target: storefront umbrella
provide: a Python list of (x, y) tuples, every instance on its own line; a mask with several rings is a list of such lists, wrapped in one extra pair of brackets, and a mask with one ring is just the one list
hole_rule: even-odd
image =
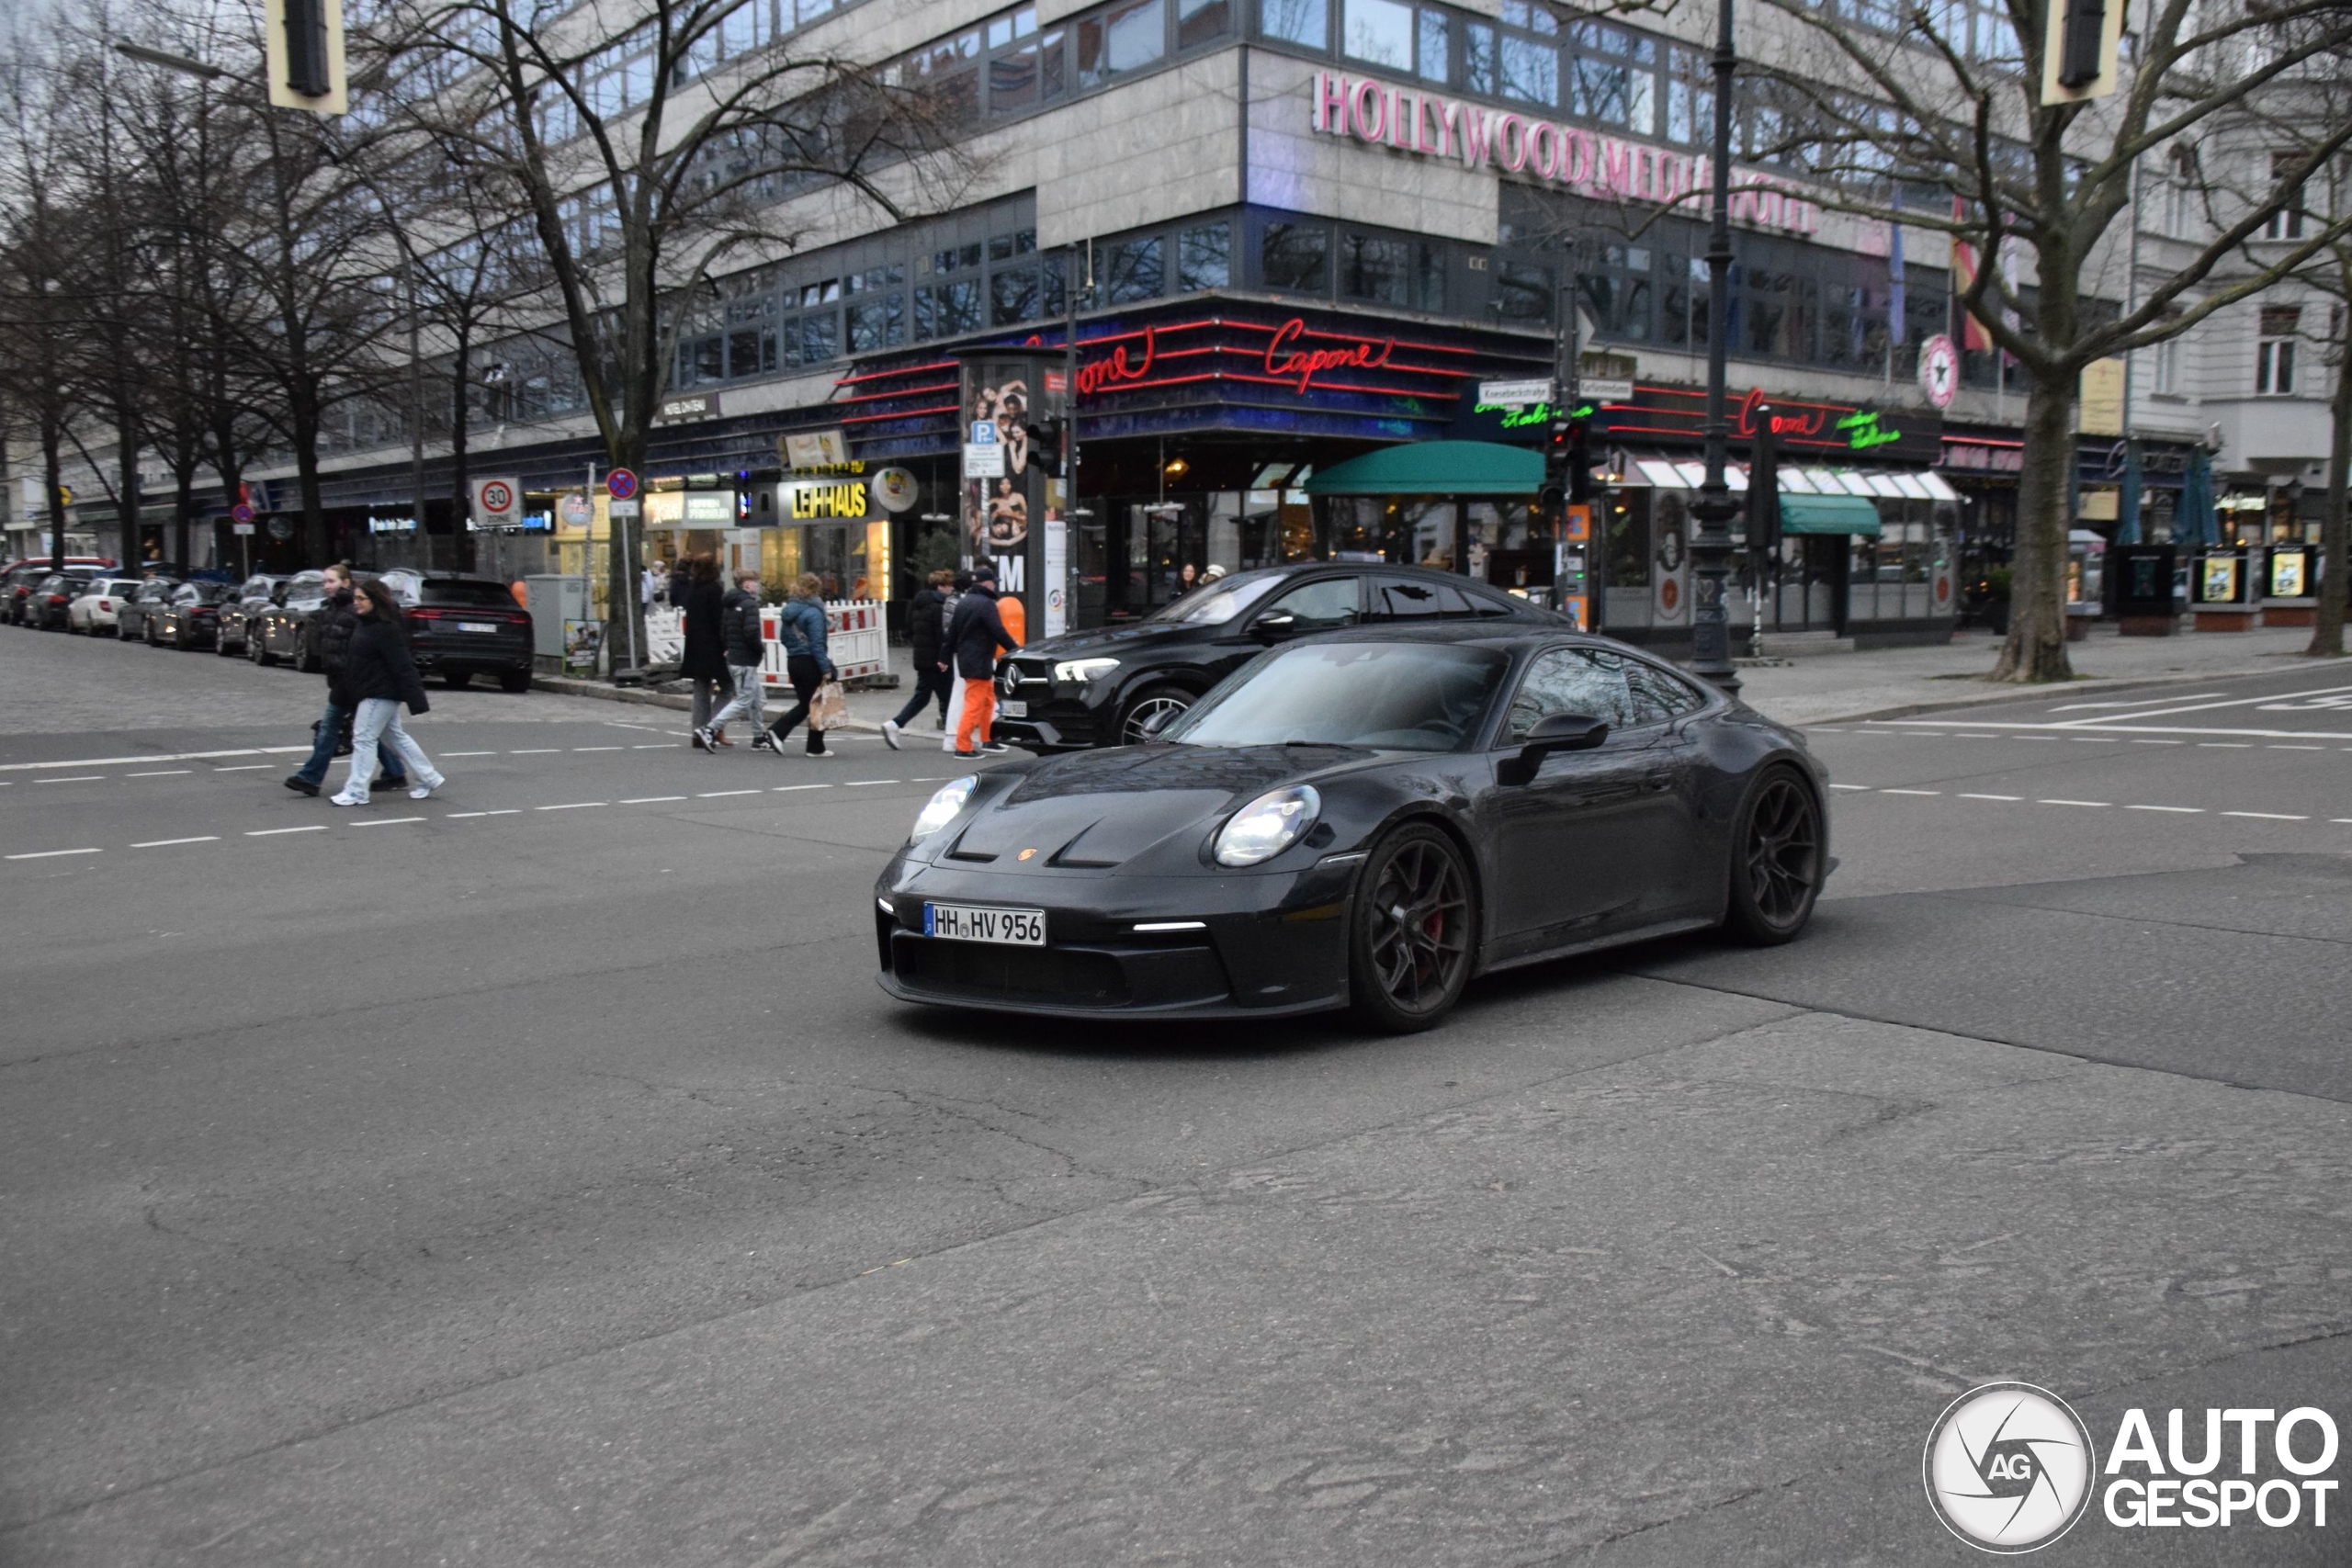
[(2201, 448), (2191, 452), (2186, 471), (2175, 531), (2176, 537), (2196, 546), (2218, 545), (2220, 535), (2214, 511), (2211, 476), (2208, 456)]
[(2118, 544), (2136, 544), (2142, 542), (2141, 513), (2143, 499), (2143, 477), (2139, 450), (2136, 443), (2127, 443), (2119, 499), (2117, 525), (2114, 534), (2114, 542)]

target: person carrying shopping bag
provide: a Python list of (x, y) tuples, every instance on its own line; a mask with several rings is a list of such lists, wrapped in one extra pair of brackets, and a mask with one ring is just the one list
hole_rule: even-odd
[(778, 633), (786, 653), (786, 673), (798, 701), (773, 728), (772, 734), (779, 750), (794, 728), (805, 719), (809, 720), (806, 755), (814, 758), (831, 756), (824, 742), (824, 730), (810, 711), (820, 686), (833, 678), (835, 670), (827, 649), (828, 628), (820, 578), (806, 573), (795, 581), (791, 596), (778, 611)]
[(764, 728), (763, 668), (764, 643), (762, 632), (758, 571), (739, 570), (735, 587), (726, 594), (721, 612), (721, 639), (734, 694), (696, 736), (706, 750), (714, 749), (714, 733), (737, 716), (748, 716), (752, 727), (752, 748), (780, 754), (776, 739)]
[(350, 772), (344, 789), (330, 799), (337, 807), (367, 805), (379, 747), (388, 747), (401, 759), (413, 783), (410, 798), (421, 800), (431, 795), (447, 781), (401, 723), (401, 705), (420, 716), (430, 708), (409, 647), (400, 609), (390, 590), (379, 579), (367, 578), (355, 584), (352, 605), (356, 619), (345, 656), (345, 688), (356, 704)]
[(944, 649), (961, 682), (962, 711), (957, 722), (956, 756), (967, 760), (985, 753), (1003, 753), (1010, 748), (992, 739), (990, 730), (994, 706), (993, 678), (999, 652), (1019, 645), (1008, 631), (999, 610), (994, 567), (984, 564), (975, 567), (973, 585), (958, 601)]

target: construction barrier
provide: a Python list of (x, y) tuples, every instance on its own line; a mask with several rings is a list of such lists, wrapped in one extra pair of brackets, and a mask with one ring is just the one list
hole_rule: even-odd
[[(846, 682), (889, 673), (886, 607), (880, 601), (827, 601), (828, 652), (840, 679)], [(762, 684), (771, 691), (788, 691), (790, 684), (786, 671), (786, 654), (778, 639), (777, 606), (763, 606), (762, 613), (762, 633), (765, 644)]]

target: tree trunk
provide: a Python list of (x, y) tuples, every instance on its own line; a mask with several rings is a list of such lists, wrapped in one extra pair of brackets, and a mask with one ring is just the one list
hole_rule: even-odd
[(2347, 465), (2352, 465), (2352, 309), (2343, 311), (2344, 328), (2339, 337), (2335, 393), (2331, 402), (2331, 436), (2327, 502), (2321, 543), (2321, 587), (2312, 638), (2305, 651), (2310, 656), (2342, 656), (2347, 604), (2347, 574), (2352, 574), (2347, 522)]
[(41, 424), (41, 440), (46, 495), (51, 525), (51, 567), (53, 571), (62, 570), (67, 553), (66, 541), (66, 510), (63, 501), (62, 450), (63, 430), (59, 421), (45, 415)]
[(462, 542), (459, 570), (472, 570), (477, 561), (469, 534), (471, 498), (469, 438), (469, 411), (468, 402), (470, 370), (470, 333), (461, 329), (457, 335), (450, 388), (451, 485), (452, 535)]
[(1990, 678), (2020, 683), (2064, 681), (2074, 677), (2065, 647), (2068, 468), (2075, 462), (2071, 395), (2038, 382), (2028, 396), (2012, 571), (2011, 615), (2007, 638)]
[[(118, 400), (116, 407), (119, 514), (124, 539), (123, 549), (126, 557), (136, 547), (142, 513), (142, 496), (138, 463), (139, 442), (132, 410), (127, 400)], [(187, 525), (183, 516), (176, 534), (176, 557), (184, 570), (188, 565)]]

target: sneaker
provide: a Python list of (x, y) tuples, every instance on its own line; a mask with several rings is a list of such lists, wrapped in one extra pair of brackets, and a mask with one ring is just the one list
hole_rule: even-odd
[(805, 757), (813, 760), (831, 760), (836, 754), (828, 750), (810, 750), (804, 752)]
[(697, 728), (693, 731), (693, 745), (694, 749), (708, 752), (715, 751), (714, 737), (708, 729)]
[(982, 755), (981, 751), (958, 750), (951, 753), (961, 760), (976, 760)]
[(339, 793), (330, 798), (330, 805), (346, 807), (363, 806), (368, 803), (365, 796), (355, 797), (345, 793)]
[(752, 750), (779, 750), (772, 735), (763, 728), (756, 731), (750, 744)]
[(902, 750), (900, 736), (900, 728), (895, 719), (885, 720), (881, 728), (882, 737), (888, 747), (894, 750)]
[(297, 776), (290, 776), (282, 781), (286, 788), (314, 798), (321, 793), (321, 785)]
[(371, 781), (371, 791), (389, 789), (397, 790), (407, 787), (408, 781), (405, 775), (394, 776), (380, 773)]
[(982, 754), (1007, 754), (1012, 749), (1007, 743), (991, 741), (982, 744), (979, 750)]
[(433, 795), (438, 788), (447, 782), (445, 777), (436, 777), (432, 783), (419, 784), (407, 791), (411, 799), (417, 800), (424, 800)]

